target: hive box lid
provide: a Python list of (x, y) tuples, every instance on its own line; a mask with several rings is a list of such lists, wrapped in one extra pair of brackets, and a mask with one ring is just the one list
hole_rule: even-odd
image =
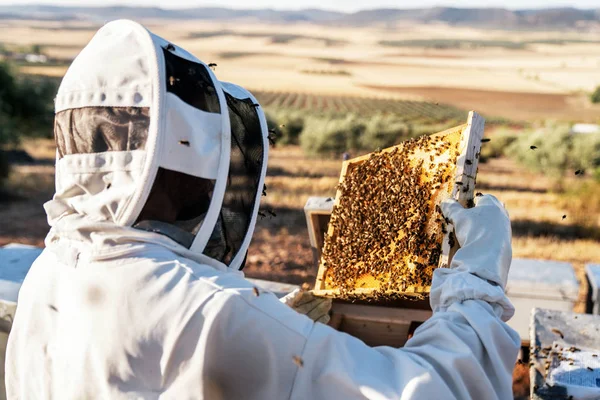
[(576, 301), (579, 293), (579, 284), (575, 275), (574, 269), (570, 263), (545, 260), (527, 259), (513, 259), (507, 282), (506, 292), (509, 297), (514, 296), (532, 298), (540, 298), (547, 299)]
[(11, 244), (0, 248), (0, 301), (16, 303), (20, 287), (32, 264), (41, 253), (43, 249), (31, 246), (16, 244)]

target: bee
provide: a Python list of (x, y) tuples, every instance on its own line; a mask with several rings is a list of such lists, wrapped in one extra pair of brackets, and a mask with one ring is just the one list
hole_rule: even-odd
[(266, 184), (263, 184), (262, 196), (267, 196), (267, 188)]
[(464, 184), (461, 182), (455, 182), (456, 185), (461, 186)]
[(189, 147), (190, 146), (190, 142), (186, 140), (180, 140), (178, 143), (185, 146)]
[(253, 287), (253, 293), (257, 298), (260, 294), (259, 289), (257, 287)]
[(567, 217), (567, 215), (563, 215), (562, 218), (562, 220), (565, 220)]
[(166, 50), (170, 51), (174, 51), (176, 50), (174, 46), (175, 45), (173, 45), (169, 43), (168, 45), (167, 43)]
[(269, 214), (273, 217), (276, 217), (277, 216), (275, 212), (271, 209), (268, 209), (266, 210), (268, 214)]
[(538, 147), (533, 145), (531, 146), (530, 147), (531, 150), (536, 150), (537, 148)]
[(213, 71), (216, 66), (217, 68), (217, 64), (215, 63), (210, 63), (209, 62), (208, 67), (213, 69)]
[(483, 138), (482, 140), (481, 138), (481, 143), (484, 143), (489, 142), (492, 140), (489, 138)]
[(577, 170), (575, 173), (575, 175), (581, 175), (585, 172), (582, 170)]
[(594, 371), (594, 369), (588, 366), (587, 369), (590, 371)]
[(476, 195), (476, 197), (480, 197), (484, 195), (480, 192), (477, 192)]
[(258, 214), (259, 217), (261, 217), (261, 219), (266, 217), (266, 215), (262, 212), (259, 211)]
[(472, 165), (472, 161), (470, 160), (465, 160), (465, 164), (468, 165)]
[(454, 233), (452, 231), (449, 235), (449, 241), (448, 243), (450, 248), (453, 248), (456, 242), (455, 241)]

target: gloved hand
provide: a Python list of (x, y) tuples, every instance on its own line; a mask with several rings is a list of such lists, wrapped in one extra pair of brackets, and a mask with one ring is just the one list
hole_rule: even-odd
[(509, 270), (512, 259), (511, 234), (511, 226), (507, 211), (497, 198), (489, 194), (476, 198), (476, 207), (469, 209), (465, 209), (456, 201), (452, 199), (445, 200), (441, 205), (442, 213), (450, 220), (454, 227), (457, 240), (461, 247), (454, 256), (451, 262), (450, 268), (470, 273), (480, 278), (500, 286), (505, 289)]
[(301, 289), (297, 289), (280, 299), (283, 303), (289, 306), (299, 313), (307, 316), (316, 322), (320, 322), (324, 324), (328, 323), (330, 319), (329, 312), (333, 302), (328, 298), (315, 297), (311, 292)]

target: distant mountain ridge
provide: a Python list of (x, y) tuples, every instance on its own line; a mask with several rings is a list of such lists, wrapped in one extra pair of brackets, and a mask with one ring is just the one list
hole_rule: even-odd
[(308, 9), (295, 11), (266, 9), (234, 9), (214, 7), (206, 7), (179, 9), (166, 9), (155, 7), (114, 6), (106, 7), (80, 7), (36, 5), (0, 6), (0, 18), (59, 20), (85, 20), (99, 22), (120, 18), (143, 19), (178, 19), (221, 20), (251, 19), (267, 22), (302, 22), (359, 26), (378, 24), (393, 24), (401, 22), (443, 22), (454, 25), (465, 26), (481, 26), (514, 29), (548, 28), (557, 29), (579, 28), (593, 26), (600, 27), (600, 9), (553, 8), (529, 10), (511, 10), (499, 8), (466, 8), (438, 7), (418, 9), (376, 9), (347, 13), (314, 9)]

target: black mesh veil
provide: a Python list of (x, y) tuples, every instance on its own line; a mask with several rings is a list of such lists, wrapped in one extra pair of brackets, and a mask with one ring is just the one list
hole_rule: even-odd
[[(150, 50), (147, 31), (139, 27), (132, 31), (132, 22), (113, 22), (100, 37), (109, 40), (99, 44), (98, 40), (90, 42), (91, 50), (80, 55), (87, 62), (73, 63), (62, 82), (56, 106), (55, 132), (58, 158), (66, 177), (62, 181), (57, 178), (57, 187), (64, 182), (65, 198), (76, 197), (81, 203), (96, 195), (94, 201), (79, 208), (66, 204), (77, 212), (87, 213), (90, 209), (93, 217), (164, 235), (197, 254), (204, 262), (209, 257), (228, 266), (234, 262), (236, 268), (245, 255), (250, 232), (256, 217), (262, 186), (262, 176), (266, 150), (263, 113), (258, 108), (252, 95), (235, 85), (219, 82), (210, 68), (188, 52), (153, 35)], [(117, 64), (106, 61), (115, 54), (120, 56), (130, 50), (130, 54)]]
[(204, 252), (208, 256), (229, 265), (241, 248), (250, 227), (252, 217), (259, 205), (256, 201), (264, 159), (264, 141), (259, 117), (254, 102), (249, 98), (239, 99), (225, 92), (228, 107), (231, 126), (231, 148), (230, 165), (227, 185), (219, 218)]
[[(169, 237), (185, 247), (190, 248), (206, 217), (212, 199), (215, 181), (164, 168), (159, 168), (148, 198), (134, 226), (136, 228), (162, 234)], [(209, 73), (204, 65), (180, 57), (166, 49), (162, 49), (165, 60), (165, 79), (167, 93), (172, 94), (188, 105), (200, 111), (209, 113), (220, 114), (218, 95)], [(190, 132), (190, 140), (195, 140), (194, 135), (206, 135), (202, 126), (194, 126)], [(168, 129), (166, 134), (173, 136), (181, 133)], [(190, 146), (190, 141), (178, 141), (181, 146)]]

